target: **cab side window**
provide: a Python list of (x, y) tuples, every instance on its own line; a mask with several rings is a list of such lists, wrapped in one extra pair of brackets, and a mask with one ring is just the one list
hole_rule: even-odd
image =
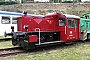
[(89, 16), (87, 15), (84, 17), (87, 19), (89, 19)]
[(10, 17), (8, 16), (2, 16), (2, 18), (1, 23), (4, 24), (10, 24)]
[(66, 24), (65, 20), (66, 22), (66, 19), (64, 18), (60, 18), (59, 21), (59, 26), (65, 26)]
[(89, 22), (85, 22), (86, 29), (87, 28), (89, 28)]
[(68, 20), (68, 27), (70, 28), (74, 28), (75, 27), (74, 22), (74, 20)]
[(13, 17), (12, 20), (12, 24), (17, 24), (17, 17)]

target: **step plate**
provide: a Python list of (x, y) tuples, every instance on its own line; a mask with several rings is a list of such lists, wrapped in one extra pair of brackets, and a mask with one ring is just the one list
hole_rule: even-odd
[(46, 42), (38, 44), (34, 44), (37, 45), (42, 45), (51, 44), (58, 43), (62, 43), (64, 41), (55, 41), (51, 42)]

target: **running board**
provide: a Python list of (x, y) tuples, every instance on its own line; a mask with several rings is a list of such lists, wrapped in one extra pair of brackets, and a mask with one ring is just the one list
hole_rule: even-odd
[(44, 45), (49, 44), (60, 43), (64, 41), (54, 41), (52, 42), (46, 42), (38, 44), (34, 44), (37, 45)]

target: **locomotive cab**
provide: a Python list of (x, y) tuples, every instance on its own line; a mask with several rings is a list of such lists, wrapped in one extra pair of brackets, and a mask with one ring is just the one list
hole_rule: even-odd
[(66, 32), (67, 36), (66, 38), (67, 42), (79, 40), (80, 38), (80, 17), (74, 15), (70, 15), (66, 14), (65, 15), (67, 18), (66, 22), (67, 21), (66, 25), (67, 24), (66, 28)]
[(60, 40), (63, 40), (65, 42), (71, 42), (77, 40), (81, 39), (80, 38), (80, 17), (74, 15), (64, 14), (62, 14), (64, 15), (59, 18), (59, 23), (58, 21), (59, 24), (58, 29), (60, 32)]
[(80, 19), (80, 21), (81, 27), (80, 25), (81, 29), (81, 40), (90, 40), (90, 13), (86, 13), (88, 14), (84, 14)]

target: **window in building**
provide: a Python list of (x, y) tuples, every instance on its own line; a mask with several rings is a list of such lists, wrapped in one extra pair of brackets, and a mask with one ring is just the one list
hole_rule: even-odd
[(8, 16), (2, 16), (2, 18), (1, 23), (4, 24), (10, 24), (10, 17)]
[(60, 18), (59, 21), (59, 26), (65, 26), (66, 24), (66, 19), (64, 18)]

